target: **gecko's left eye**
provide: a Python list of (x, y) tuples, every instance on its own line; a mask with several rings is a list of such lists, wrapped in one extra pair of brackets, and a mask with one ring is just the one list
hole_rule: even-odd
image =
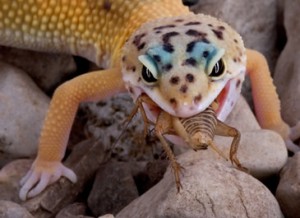
[(213, 79), (218, 79), (224, 74), (225, 70), (225, 65), (222, 59), (220, 59), (214, 66), (212, 69), (211, 74), (210, 72), (209, 77), (211, 77)]
[(158, 80), (157, 79), (151, 71), (145, 66), (143, 66), (142, 71), (142, 77), (145, 82), (150, 83), (154, 83)]

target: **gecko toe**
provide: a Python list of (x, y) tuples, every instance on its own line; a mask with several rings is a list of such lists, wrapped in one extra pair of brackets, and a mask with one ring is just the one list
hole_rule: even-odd
[[(19, 194), (19, 198), (24, 201), (27, 199), (27, 195), (29, 191), (38, 181), (40, 177), (40, 175), (41, 174), (37, 173), (32, 172), (28, 177), (24, 184), (20, 190)], [(27, 178), (27, 175), (26, 176)]]
[(35, 187), (30, 191), (29, 192), (27, 195), (28, 198), (34, 197), (35, 196), (42, 192), (47, 186), (50, 182), (50, 174), (46, 173), (45, 173), (41, 174), (41, 175), (39, 179), (39, 181)]
[(63, 165), (62, 174), (63, 176), (69, 179), (72, 183), (76, 183), (77, 181), (77, 177), (75, 173), (70, 169), (64, 166)]

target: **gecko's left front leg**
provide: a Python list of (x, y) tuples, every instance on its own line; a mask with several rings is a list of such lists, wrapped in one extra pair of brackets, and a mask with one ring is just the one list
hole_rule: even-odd
[(289, 127), (289, 125), (284, 122), (281, 116), (280, 100), (276, 92), (276, 87), (274, 86), (270, 71), (266, 60), (264, 56), (258, 52), (253, 50), (247, 49), (247, 71), (250, 77), (253, 97), (256, 115), (260, 124), (262, 128), (270, 129), (275, 131), (280, 134), (285, 141), (287, 147), (290, 151), (295, 152), (300, 151), (300, 147), (293, 143), (293, 139), (294, 140), (300, 137), (300, 122), (294, 127)]
[(73, 182), (76, 182), (76, 176), (72, 170), (64, 166), (61, 162), (64, 155), (71, 128), (79, 103), (83, 101), (98, 100), (114, 95), (114, 94), (125, 90), (121, 74), (120, 69), (115, 68), (113, 69), (105, 70), (88, 73), (75, 78), (61, 85), (55, 92), (51, 102), (49, 110), (46, 117), (40, 138), (39, 148), (37, 157), (28, 173), (21, 181), (21, 188), (19, 194), (20, 198), (24, 201), (27, 197), (31, 197), (35, 196), (41, 192), (50, 184), (56, 181), (63, 175)]

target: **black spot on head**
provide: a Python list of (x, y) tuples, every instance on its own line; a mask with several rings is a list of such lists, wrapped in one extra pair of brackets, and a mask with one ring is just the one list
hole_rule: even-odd
[(197, 62), (194, 58), (190, 57), (191, 58), (186, 59), (183, 64), (184, 65), (196, 66)]
[(223, 40), (223, 35), (222, 31), (218, 30), (212, 30), (214, 34), (215, 34), (218, 39)]
[(144, 42), (142, 43), (137, 47), (139, 51), (140, 50), (143, 49), (145, 47), (146, 43)]
[(198, 21), (193, 21), (191, 22), (185, 23), (184, 25), (186, 26), (199, 25), (202, 23)]
[(167, 44), (168, 43), (170, 42), (170, 38), (175, 36), (179, 35), (179, 33), (174, 31), (173, 31), (171, 32), (170, 32), (163, 34), (162, 39), (163, 42)]
[(180, 87), (180, 91), (183, 93), (186, 93), (188, 89), (188, 86), (185, 84)]
[(103, 8), (107, 11), (110, 11), (112, 3), (111, 4), (110, 0), (105, 0), (103, 4)]
[(206, 58), (209, 56), (209, 51), (204, 51), (203, 53), (203, 57)]
[(233, 61), (236, 62), (237, 62), (237, 58), (233, 58)]
[(233, 40), (235, 41), (233, 42), (238, 43), (238, 40), (236, 39)]
[(161, 57), (158, 55), (153, 55), (153, 58), (156, 62), (160, 62), (161, 61)]
[(208, 34), (192, 29), (189, 29), (186, 33), (186, 35), (197, 37), (204, 37)]
[(154, 28), (154, 30), (160, 30), (168, 28), (172, 28), (177, 27), (173, 24), (168, 24), (170, 25), (159, 26)]
[(225, 27), (223, 26), (219, 26), (218, 29), (223, 31), (224, 29), (225, 31)]
[(193, 83), (195, 79), (193, 74), (188, 73), (185, 78), (187, 82), (192, 83)]
[(201, 41), (205, 43), (208, 43), (209, 45), (210, 41), (206, 38), (204, 36), (204, 39), (203, 37)]
[(163, 70), (168, 71), (172, 69), (173, 68), (172, 64), (167, 64), (163, 66)]
[(209, 27), (213, 27), (213, 25), (212, 24), (208, 24)]
[(193, 51), (195, 44), (199, 41), (193, 41), (187, 44), (186, 52), (190, 52), (189, 53)]
[(164, 44), (163, 43), (163, 48), (166, 52), (173, 53), (174, 52), (174, 48), (172, 44), (168, 43)]
[(194, 97), (194, 103), (197, 104), (201, 101), (202, 97), (202, 95), (200, 94)]
[(140, 50), (139, 47), (143, 44), (145, 44), (141, 42), (142, 38), (147, 34), (143, 33), (141, 34), (139, 34), (135, 36), (133, 40), (133, 44)]
[(177, 76), (172, 76), (174, 77), (171, 77), (169, 81), (172, 85), (176, 85), (179, 84), (180, 80), (181, 79)]

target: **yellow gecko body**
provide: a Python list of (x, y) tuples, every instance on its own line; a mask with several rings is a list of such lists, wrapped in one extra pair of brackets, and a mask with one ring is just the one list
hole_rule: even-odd
[[(209, 16), (193, 14), (178, 0), (42, 0), (0, 0), (0, 44), (10, 46), (45, 51), (67, 53), (82, 56), (107, 69), (85, 74), (67, 82), (58, 88), (54, 94), (41, 134), (38, 155), (30, 171), (22, 180), (22, 187), (20, 191), (20, 198), (24, 199), (38, 195), (47, 185), (56, 181), (63, 175), (75, 183), (76, 175), (61, 163), (65, 150), (70, 131), (79, 103), (83, 101), (98, 100), (108, 97), (120, 92), (128, 90), (134, 99), (145, 93), (163, 110), (175, 116), (182, 117), (192, 116), (206, 109), (212, 102), (217, 100), (220, 104), (218, 111), (218, 115), (221, 119), (225, 119), (239, 96), (241, 86), (246, 70), (246, 66), (251, 68), (254, 75), (260, 67), (255, 65), (253, 61), (246, 62), (246, 55), (250, 60), (258, 55), (252, 51), (246, 51), (240, 36), (226, 24)], [(278, 98), (269, 76), (266, 76), (267, 86), (260, 84), (256, 89), (268, 90), (259, 101), (264, 103), (268, 102), (272, 115), (268, 117), (269, 111), (262, 111), (261, 116), (262, 123), (267, 123), (266, 128), (284, 129), (282, 135), (287, 139), (288, 126), (281, 120)], [(147, 113), (155, 122), (156, 113)], [(269, 75), (268, 69), (264, 69), (265, 73)], [(264, 122), (264, 116), (269, 118)]]

